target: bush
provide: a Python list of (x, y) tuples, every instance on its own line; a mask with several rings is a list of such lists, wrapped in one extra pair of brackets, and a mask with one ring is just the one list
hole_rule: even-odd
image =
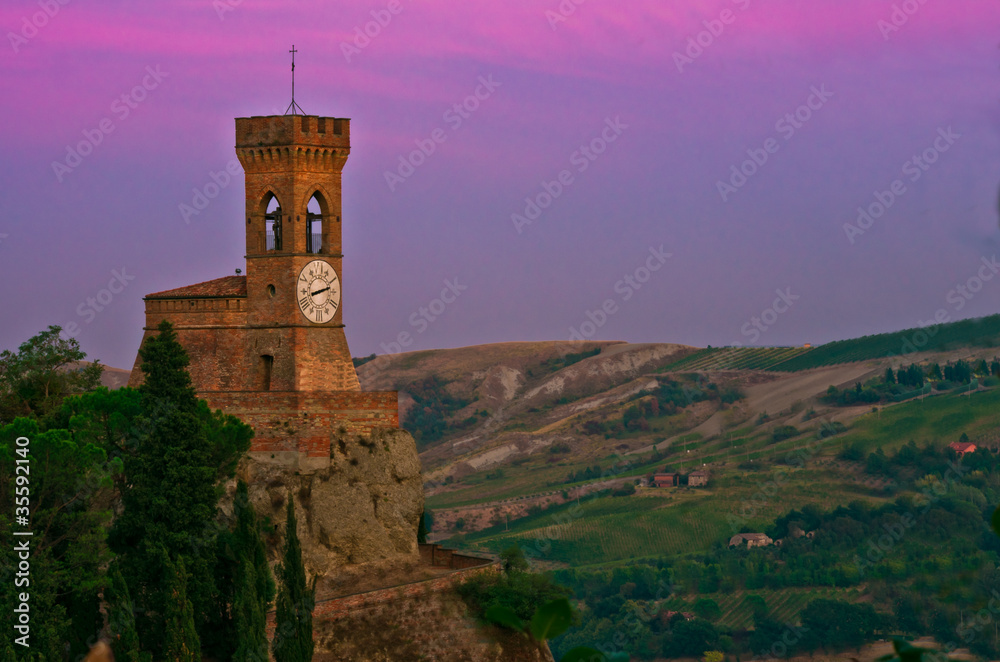
[(845, 448), (838, 453), (838, 458), (846, 461), (859, 462), (865, 459), (864, 451), (859, 442), (855, 442), (849, 446)]
[(501, 606), (513, 610), (522, 621), (530, 621), (537, 608), (553, 600), (569, 597), (571, 592), (566, 588), (555, 583), (549, 575), (531, 573), (512, 567), (507, 571), (500, 573), (485, 573), (474, 576), (457, 586), (456, 590), (477, 617), (481, 618), (490, 607)]
[(789, 425), (782, 425), (775, 428), (772, 434), (772, 440), (775, 442), (779, 442), (793, 437), (798, 435), (799, 431), (796, 427)]

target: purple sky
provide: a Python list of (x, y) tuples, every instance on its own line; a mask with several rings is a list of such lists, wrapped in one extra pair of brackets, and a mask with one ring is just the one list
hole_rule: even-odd
[[(890, 32), (894, 3), (888, 0), (585, 1), (565, 16), (557, 0), (509, 2), (204, 0), (146, 3), (127, 0), (9, 0), (0, 9), (4, 33), (0, 245), (3, 317), (0, 348), (12, 348), (50, 324), (79, 325), (77, 337), (89, 355), (113, 366), (131, 367), (143, 327), (142, 295), (226, 275), (243, 266), (242, 177), (186, 223), (179, 209), (234, 157), (234, 117), (282, 113), (289, 102), (289, 47), (297, 46), (297, 101), (310, 114), (352, 118), (352, 154), (344, 172), (344, 315), (353, 355), (370, 354), (408, 331), (412, 350), (514, 340), (564, 339), (610, 298), (613, 311), (592, 338), (722, 345), (814, 343), (911, 326), (943, 309), (954, 319), (1000, 312), (1000, 277), (975, 282), (983, 260), (1000, 254), (997, 204), (1000, 168), (1000, 3), (977, 0), (910, 0), (894, 4), (917, 10)], [(512, 219), (565, 169), (572, 180), (538, 218), (518, 232)], [(388, 186), (385, 174), (436, 130), (446, 138), (405, 181)], [(844, 227), (897, 180), (900, 193), (886, 213), (850, 241)], [(102, 123), (113, 128), (73, 169), (52, 167)], [(748, 159), (747, 149), (768, 160), (725, 200), (717, 187)], [(467, 288), (432, 321), (417, 319), (449, 279)], [(760, 332), (748, 324), (772, 306), (778, 289), (799, 298)], [(460, 123), (446, 112), (476, 92), (480, 77), (497, 83)], [(375, 11), (392, 18), (363, 48), (344, 51)], [(642, 279), (651, 247), (671, 254), (637, 291), (622, 280), (627, 274)], [(98, 313), (86, 303), (108, 287), (118, 269), (128, 284)], [(620, 127), (592, 160), (576, 153), (618, 118)], [(679, 62), (691, 39), (708, 28), (700, 54)], [(967, 298), (951, 291), (971, 278), (981, 290)], [(139, 101), (130, 109), (119, 98), (146, 82)], [(906, 163), (927, 151), (934, 164)], [(808, 121), (778, 122), (797, 111)]]

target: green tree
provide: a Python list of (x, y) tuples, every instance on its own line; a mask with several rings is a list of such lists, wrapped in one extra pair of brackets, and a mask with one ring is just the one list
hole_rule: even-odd
[[(220, 482), (233, 474), (237, 460), (248, 449), (253, 430), (233, 417), (211, 412), (203, 401), (198, 400), (186, 369), (189, 359), (169, 322), (162, 322), (157, 335), (149, 337), (140, 350), (141, 368), (146, 382), (138, 389), (137, 411), (130, 411), (131, 419), (117, 424), (117, 432), (103, 436), (123, 462), (123, 471), (117, 483), (123, 507), (110, 532), (109, 543), (119, 559), (121, 571), (138, 609), (137, 626), (144, 649), (152, 651), (164, 650), (166, 598), (162, 588), (164, 553), (176, 562), (182, 561), (188, 578), (186, 597), (191, 601), (198, 631), (208, 650), (213, 650), (211, 640), (218, 637), (219, 609), (213, 572), (217, 566), (214, 522), (221, 493)], [(79, 416), (73, 419), (92, 434), (101, 429), (100, 419), (83, 424)]]
[(509, 574), (513, 572), (523, 572), (528, 570), (530, 566), (522, 551), (518, 545), (514, 545), (501, 552), (500, 557), (503, 568), (505, 573)]
[(84, 365), (85, 354), (75, 339), (65, 339), (60, 336), (61, 326), (52, 326), (20, 345), (16, 354), (8, 350), (0, 353), (0, 425), (11, 423), (16, 416), (28, 416), (43, 418), (59, 407), (65, 396), (92, 390), (99, 385), (103, 367), (98, 361)]
[(428, 530), (426, 521), (427, 517), (426, 511), (423, 511), (421, 514), (418, 525), (418, 544), (425, 544), (427, 541)]
[(885, 371), (883, 379), (886, 384), (895, 384), (897, 380), (894, 372), (891, 367), (887, 367)]
[(166, 552), (161, 549), (160, 553), (163, 558), (163, 566), (166, 571), (163, 593), (165, 597), (164, 621), (165, 625), (164, 658), (172, 662), (200, 662), (201, 658), (200, 642), (195, 626), (193, 605), (187, 596), (188, 577), (185, 570), (183, 558), (179, 558), (175, 563), (166, 557)]
[[(109, 507), (110, 481), (106, 480), (106, 456), (99, 447), (74, 439), (67, 430), (41, 430), (36, 420), (20, 417), (0, 430), (0, 529), (5, 531), (30, 530), (34, 533), (29, 542), (31, 557), (30, 607), (32, 616), (31, 645), (33, 651), (50, 659), (63, 659), (67, 643), (74, 654), (83, 651), (82, 642), (99, 629), (98, 594), (104, 581), (102, 567), (108, 562), (105, 529), (112, 516)], [(16, 585), (14, 577), (4, 572), (17, 566), (15, 546), (22, 539), (14, 538), (0, 547), (0, 578), (7, 577), (0, 582), (0, 647), (13, 641), (16, 597), (27, 588)]]
[(236, 523), (233, 531), (220, 534), (219, 565), (216, 572), (220, 610), (230, 616), (219, 626), (228, 633), (219, 639), (220, 652), (223, 657), (234, 656), (241, 660), (259, 660), (267, 657), (266, 626), (266, 615), (275, 596), (275, 583), (268, 562), (259, 519), (250, 501), (247, 483), (241, 480), (237, 484), (234, 505)]
[(267, 659), (266, 612), (262, 608), (254, 567), (248, 564), (242, 574), (242, 579), (233, 606), (234, 619), (236, 628), (237, 647), (232, 662), (260, 662)]
[(694, 603), (693, 608), (694, 613), (699, 617), (708, 621), (717, 621), (722, 615), (721, 609), (715, 600), (708, 598), (701, 598)]
[(265, 544), (261, 534), (260, 522), (253, 506), (249, 499), (248, 484), (241, 479), (237, 484), (237, 488), (234, 503), (234, 511), (237, 516), (237, 522), (234, 536), (241, 568), (248, 567), (254, 572), (254, 588), (262, 613), (266, 614), (275, 597), (276, 591), (275, 582), (268, 563)]
[(286, 533), (283, 560), (278, 572), (279, 586), (276, 609), (276, 632), (272, 645), (275, 662), (310, 662), (313, 654), (312, 619), (312, 612), (314, 605), (315, 577), (311, 585), (307, 587), (306, 578), (297, 531), (294, 503), (291, 493), (289, 494), (286, 515)]
[(678, 621), (673, 627), (671, 635), (664, 650), (664, 654), (672, 657), (685, 656), (695, 657), (700, 656), (706, 651), (717, 649), (719, 642), (719, 633), (710, 622), (698, 618)]
[(104, 594), (108, 609), (109, 630), (111, 637), (111, 646), (116, 660), (123, 662), (140, 662), (142, 658), (138, 634), (136, 630), (134, 606), (124, 579), (116, 566), (113, 566), (109, 575), (110, 585)]
[(756, 594), (748, 594), (745, 598), (743, 602), (751, 609), (752, 615), (755, 621), (762, 619), (767, 615), (768, 611), (765, 599), (761, 596)]

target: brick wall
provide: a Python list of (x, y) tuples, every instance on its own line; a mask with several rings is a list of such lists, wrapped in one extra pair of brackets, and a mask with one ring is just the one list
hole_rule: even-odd
[(341, 392), (213, 392), (199, 393), (213, 409), (220, 409), (239, 418), (257, 431), (250, 451), (265, 453), (296, 451), (311, 457), (329, 457), (332, 437), (343, 427), (347, 433), (366, 436), (377, 429), (399, 429), (397, 395), (395, 391), (379, 392), (345, 391)]

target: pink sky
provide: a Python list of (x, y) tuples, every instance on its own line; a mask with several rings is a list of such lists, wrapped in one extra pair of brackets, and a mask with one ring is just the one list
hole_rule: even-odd
[[(112, 269), (131, 268), (136, 280), (78, 335), (86, 351), (114, 365), (129, 366), (141, 333), (143, 294), (231, 273), (242, 265), (242, 186), (230, 186), (195, 223), (184, 224), (177, 208), (233, 157), (233, 117), (284, 111), (289, 99), (288, 48), (297, 46), (297, 99), (308, 113), (352, 117), (353, 151), (345, 173), (345, 315), (353, 353), (369, 354), (410, 326), (409, 315), (439, 292), (441, 280), (458, 276), (469, 282), (469, 293), (432, 324), (411, 349), (525, 339), (560, 339), (605, 300), (651, 245), (667, 244), (675, 256), (669, 266), (600, 330), (601, 338), (713, 344), (747, 341), (740, 328), (788, 285), (802, 292), (802, 301), (758, 341), (765, 344), (814, 342), (913, 325), (944, 305), (948, 291), (998, 246), (1000, 3), (969, 0), (929, 0), (886, 40), (878, 27), (901, 3), (879, 0), (837, 1), (584, 2), (553, 29), (545, 12), (558, 11), (560, 2), (453, 3), (399, 0), (401, 9), (371, 42), (347, 61), (341, 46), (390, 2), (242, 1), (220, 16), (211, 0), (160, 3), (68, 1), (26, 43), (14, 38), (41, 5), (17, 0), (0, 6), (0, 23), (8, 41), (0, 65), (4, 149), (0, 268), (6, 277), (5, 308), (20, 311), (0, 328), (0, 347), (12, 347), (48, 325), (80, 321), (79, 305), (104, 287)], [(857, 244), (847, 243), (841, 226), (946, 125), (963, 139)], [(629, 129), (534, 226), (518, 235), (510, 219), (544, 180), (552, 179), (609, 118), (622, 117)], [(835, 95), (729, 202), (720, 200), (715, 183), (775, 132), (775, 121), (804, 103), (812, 86), (826, 85)], [(479, 76), (493, 76), (501, 86), (412, 178), (391, 192), (383, 176), (416, 141), (443, 125), (442, 113), (474, 91)], [(113, 118), (116, 130), (60, 183), (51, 166), (104, 118)], [(680, 74), (673, 55), (727, 10), (733, 22)], [(114, 118), (110, 104), (141, 82), (149, 66), (168, 74), (125, 119)], [(1000, 312), (999, 282), (954, 313), (957, 317)]]

